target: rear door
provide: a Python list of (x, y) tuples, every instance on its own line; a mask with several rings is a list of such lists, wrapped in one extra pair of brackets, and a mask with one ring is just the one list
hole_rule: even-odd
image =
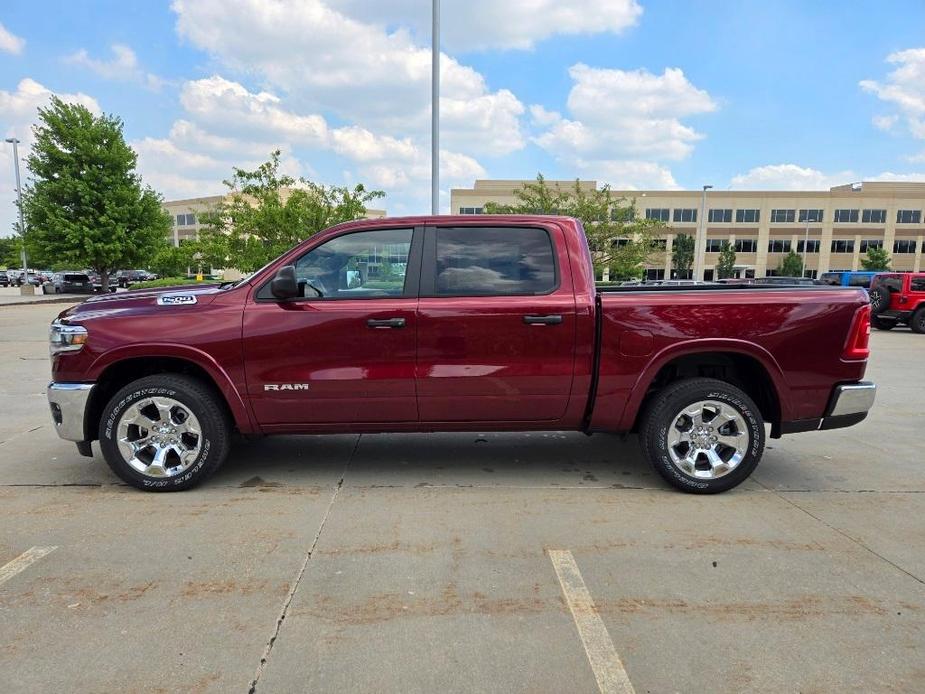
[(255, 415), (261, 426), (282, 428), (310, 424), (343, 424), (417, 421), (418, 416), (414, 380), (417, 288), (422, 230), (404, 227), (354, 231), (331, 238), (303, 254), (294, 264), (303, 297), (279, 302), (269, 291), (269, 282), (255, 292), (255, 299), (245, 307), (243, 331), (247, 387)]
[(505, 421), (556, 421), (564, 415), (569, 399), (575, 362), (576, 307), (563, 232), (557, 225), (455, 225), (429, 227), (426, 231), (418, 313), (417, 387), (420, 418), (424, 422)]

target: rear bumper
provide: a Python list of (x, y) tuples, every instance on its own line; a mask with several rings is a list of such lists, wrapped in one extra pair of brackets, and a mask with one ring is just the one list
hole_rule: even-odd
[(87, 440), (85, 423), (87, 404), (95, 384), (89, 383), (50, 383), (47, 389), (47, 396), (54, 424), (58, 435), (63, 439), (76, 442), (82, 442)]
[(852, 426), (864, 420), (874, 403), (876, 395), (876, 386), (873, 382), (861, 381), (859, 382), (839, 385), (834, 388), (827, 407), (824, 417), (782, 423), (780, 431), (783, 434), (799, 433), (808, 431), (836, 429)]

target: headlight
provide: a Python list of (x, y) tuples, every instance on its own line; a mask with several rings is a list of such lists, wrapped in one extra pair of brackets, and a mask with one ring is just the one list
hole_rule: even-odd
[(80, 325), (70, 325), (62, 323), (56, 319), (51, 325), (49, 334), (50, 350), (50, 354), (53, 356), (60, 353), (79, 351), (87, 341), (88, 335), (87, 329)]

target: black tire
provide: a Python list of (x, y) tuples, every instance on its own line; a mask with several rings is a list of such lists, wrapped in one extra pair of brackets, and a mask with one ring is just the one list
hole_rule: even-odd
[[(673, 486), (688, 493), (711, 494), (725, 491), (737, 486), (750, 476), (762, 457), (765, 440), (764, 423), (759, 409), (748, 395), (738, 388), (726, 382), (708, 378), (689, 378), (671, 384), (654, 396), (643, 415), (639, 432), (640, 443), (644, 455), (663, 478)], [(746, 452), (736, 467), (716, 479), (703, 479), (688, 474), (675, 465), (668, 452), (668, 430), (675, 422), (682, 410), (693, 404), (704, 400), (715, 401), (733, 408), (744, 420), (749, 438)]]
[(888, 288), (882, 285), (879, 285), (869, 291), (870, 302), (872, 315), (876, 316), (885, 311), (889, 308), (891, 300), (891, 294)]
[(925, 334), (925, 306), (924, 306), (917, 309), (910, 320), (909, 324), (912, 331), (919, 334)]
[[(219, 468), (227, 455), (231, 427), (226, 414), (214, 389), (197, 379), (177, 374), (161, 374), (142, 378), (130, 383), (116, 393), (104, 407), (99, 428), (100, 448), (107, 463), (116, 475), (129, 484), (146, 491), (164, 492), (185, 490), (196, 486)], [(119, 451), (117, 433), (120, 416), (134, 403), (149, 397), (161, 397), (173, 399), (189, 410), (199, 421), (201, 439), (199, 453), (187, 469), (173, 477), (151, 477), (137, 470), (128, 463)]]
[(877, 317), (879, 316), (872, 316), (871, 321), (871, 325), (878, 330), (887, 331), (891, 330), (896, 327), (898, 321)]

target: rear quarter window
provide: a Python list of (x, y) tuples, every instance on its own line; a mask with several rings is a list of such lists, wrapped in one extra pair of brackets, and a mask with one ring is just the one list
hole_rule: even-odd
[(552, 241), (547, 231), (541, 228), (523, 227), (458, 227), (436, 229), (435, 294), (441, 296), (538, 295), (553, 292), (558, 284), (557, 272)]

